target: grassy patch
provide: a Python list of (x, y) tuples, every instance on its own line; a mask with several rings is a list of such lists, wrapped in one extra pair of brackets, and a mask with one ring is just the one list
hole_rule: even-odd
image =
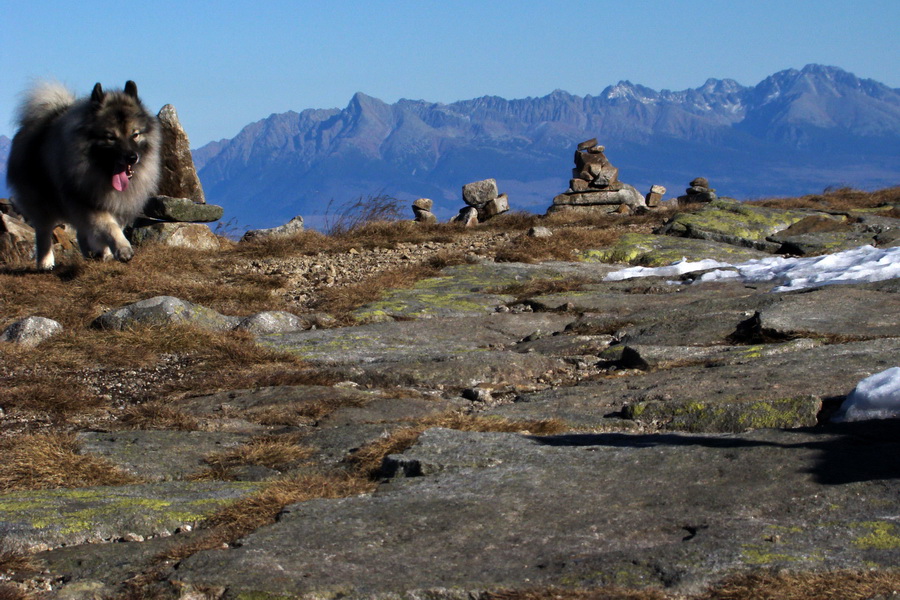
[(252, 440), (246, 444), (207, 456), (203, 460), (209, 467), (191, 478), (197, 480), (229, 480), (233, 478), (231, 473), (234, 468), (245, 466), (260, 466), (276, 470), (283, 470), (288, 467), (293, 466), (313, 455), (314, 450), (299, 443), (303, 436), (296, 434), (262, 436)]
[(900, 203), (900, 186), (869, 192), (853, 189), (847, 187), (829, 190), (821, 194), (814, 194), (791, 198), (777, 198), (748, 201), (748, 204), (783, 209), (809, 209), (838, 211), (876, 208)]
[(139, 482), (138, 479), (99, 457), (79, 454), (79, 446), (73, 435), (64, 434), (37, 434), (20, 436), (15, 439), (0, 441), (0, 452), (5, 458), (0, 464), (0, 491), (32, 490), (130, 484)]

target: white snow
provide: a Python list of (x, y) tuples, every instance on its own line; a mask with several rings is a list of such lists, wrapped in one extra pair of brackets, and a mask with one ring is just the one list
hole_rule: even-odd
[(668, 266), (654, 268), (632, 267), (610, 273), (605, 279), (611, 281), (650, 276), (674, 276), (698, 270), (717, 269), (702, 275), (698, 281), (711, 281), (727, 279), (740, 279), (747, 283), (774, 281), (782, 283), (772, 291), (779, 292), (796, 290), (830, 284), (874, 282), (900, 277), (900, 247), (886, 248), (875, 248), (871, 246), (863, 246), (855, 249), (823, 256), (800, 258), (773, 257), (753, 260), (733, 265), (715, 262), (709, 259), (693, 262), (683, 260)]
[(900, 367), (893, 367), (866, 378), (859, 382), (855, 388), (843, 403), (840, 410), (832, 418), (832, 422), (845, 422), (900, 417)]

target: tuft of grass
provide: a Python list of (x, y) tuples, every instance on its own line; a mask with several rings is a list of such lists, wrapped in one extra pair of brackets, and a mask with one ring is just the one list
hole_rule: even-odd
[(554, 587), (538, 589), (514, 590), (498, 590), (485, 593), (482, 600), (666, 600), (672, 597), (658, 590), (649, 588), (640, 590), (623, 588), (616, 586), (605, 586), (601, 588), (585, 589), (567, 589)]
[(5, 458), (0, 464), (0, 491), (30, 490), (131, 484), (139, 482), (139, 479), (123, 471), (108, 461), (99, 457), (79, 454), (79, 446), (74, 435), (50, 433), (27, 435), (0, 441), (0, 452)]
[(344, 235), (371, 224), (394, 221), (400, 219), (402, 214), (402, 208), (401, 201), (382, 192), (361, 196), (335, 207), (333, 198), (328, 204), (325, 217), (325, 230), (327, 235), (334, 236)]
[(575, 260), (579, 251), (611, 246), (617, 241), (621, 234), (621, 230), (614, 228), (591, 228), (578, 226), (565, 229), (550, 237), (541, 238), (522, 235), (515, 239), (505, 248), (498, 251), (495, 258), (501, 262), (518, 262), (533, 263), (551, 260)]
[(385, 271), (361, 282), (341, 287), (334, 287), (323, 291), (316, 305), (318, 309), (326, 310), (332, 314), (345, 314), (367, 303), (375, 301), (381, 298), (385, 290), (411, 287), (419, 280), (437, 275), (439, 270), (428, 265), (417, 264)]
[(212, 479), (225, 480), (230, 479), (230, 472), (233, 468), (252, 465), (261, 466), (276, 470), (282, 470), (312, 456), (314, 449), (299, 444), (301, 436), (295, 434), (263, 436), (252, 440), (246, 444), (207, 456), (203, 460), (210, 467), (193, 478), (198, 479)]
[(126, 409), (119, 422), (125, 429), (142, 430), (164, 430), (197, 431), (202, 429), (200, 420), (160, 401), (153, 401), (130, 406)]

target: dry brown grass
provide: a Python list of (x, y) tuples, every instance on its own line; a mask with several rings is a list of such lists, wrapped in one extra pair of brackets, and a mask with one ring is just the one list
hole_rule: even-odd
[(28, 596), (24, 591), (11, 584), (2, 583), (4, 584), (0, 584), (0, 600), (27, 600)]
[(386, 290), (411, 287), (419, 280), (437, 275), (438, 270), (428, 265), (418, 264), (385, 271), (356, 284), (340, 287), (335, 287), (324, 290), (316, 304), (318, 308), (326, 309), (333, 314), (339, 315), (348, 313), (362, 305), (380, 299)]
[(749, 204), (768, 207), (787, 209), (809, 209), (839, 211), (845, 211), (857, 209), (867, 209), (890, 205), (900, 204), (900, 186), (869, 192), (849, 188), (841, 188), (833, 190), (827, 190), (821, 194), (814, 194), (790, 198), (774, 198), (748, 201)]
[(437, 427), (466, 431), (527, 433), (535, 435), (551, 435), (561, 433), (568, 429), (565, 423), (557, 419), (526, 421), (516, 421), (503, 418), (486, 417), (456, 413), (448, 413), (412, 421), (409, 425), (398, 427), (387, 436), (363, 446), (344, 459), (345, 463), (349, 465), (355, 472), (368, 477), (375, 477), (379, 475), (383, 460), (388, 455), (402, 452), (414, 445), (422, 433), (427, 429)]
[(109, 485), (121, 485), (137, 483), (138, 479), (99, 457), (79, 454), (79, 445), (73, 435), (49, 433), (19, 436), (15, 439), (0, 441), (0, 454), (5, 458), (0, 464), (0, 492)]
[(210, 467), (196, 475), (191, 479), (204, 479), (227, 480), (232, 479), (231, 472), (234, 468), (244, 466), (260, 466), (276, 470), (281, 470), (297, 464), (313, 455), (314, 449), (299, 444), (302, 436), (296, 434), (261, 436), (250, 441), (246, 444), (207, 456), (203, 460)]
[(125, 429), (142, 430), (164, 430), (197, 431), (203, 429), (199, 419), (160, 401), (154, 401), (145, 403), (129, 406), (118, 421)]
[(658, 590), (652, 589), (639, 590), (622, 588), (617, 586), (606, 586), (601, 588), (583, 589), (548, 588), (540, 589), (516, 590), (498, 590), (484, 594), (482, 600), (667, 600), (672, 597)]
[(571, 227), (545, 238), (522, 235), (516, 238), (506, 247), (497, 252), (495, 259), (502, 262), (516, 262), (533, 263), (551, 260), (574, 260), (579, 251), (607, 247), (612, 245), (620, 238), (621, 230), (613, 228), (603, 228)]

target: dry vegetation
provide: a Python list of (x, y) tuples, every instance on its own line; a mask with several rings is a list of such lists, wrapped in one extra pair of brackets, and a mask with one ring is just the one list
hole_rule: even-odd
[[(638, 216), (575, 217), (560, 215), (544, 218), (522, 213), (508, 213), (470, 231), (451, 224), (425, 226), (391, 219), (398, 217), (394, 200), (383, 198), (369, 207), (363, 198), (343, 208), (329, 225), (331, 236), (309, 230), (287, 238), (262, 238), (240, 244), (223, 240), (220, 252), (194, 251), (151, 245), (140, 248), (131, 264), (91, 262), (68, 256), (53, 273), (38, 273), (14, 255), (0, 256), (0, 328), (23, 316), (38, 315), (60, 320), (65, 331), (31, 350), (0, 343), (0, 404), (5, 416), (0, 422), (0, 491), (126, 484), (136, 480), (104, 460), (80, 453), (73, 432), (91, 427), (196, 430), (204, 428), (203, 420), (169, 406), (171, 401), (182, 396), (257, 386), (336, 383), (291, 355), (259, 347), (248, 333), (203, 331), (189, 326), (138, 328), (121, 332), (94, 330), (89, 324), (104, 311), (158, 295), (172, 295), (230, 315), (245, 315), (269, 309), (299, 313), (320, 309), (337, 315), (336, 324), (351, 322), (350, 311), (379, 297), (384, 289), (408, 286), (448, 265), (459, 264), (479, 255), (506, 261), (570, 260), (581, 250), (609, 246), (625, 232), (650, 232), (671, 216), (671, 209)], [(316, 498), (339, 498), (374, 490), (384, 457), (410, 447), (427, 427), (550, 434), (562, 432), (564, 425), (554, 420), (521, 422), (452, 413), (413, 421), (346, 457), (342, 468), (322, 474), (299, 470), (268, 483), (260, 492), (229, 506), (211, 517), (196, 533), (159, 556), (129, 583), (131, 597), (145, 597), (176, 561), (204, 549), (219, 548), (270, 522), (289, 504)], [(730, 578), (691, 600), (789, 600), (886, 598), (900, 590), (900, 572), (756, 573)], [(208, 457), (199, 478), (229, 479), (237, 466), (255, 465), (281, 470), (301, 465), (311, 454), (298, 435), (262, 436), (243, 446)], [(660, 600), (682, 598), (655, 590), (603, 588), (588, 590), (545, 589), (497, 591), (484, 600)], [(900, 203), (900, 187), (872, 193), (841, 190), (801, 198), (755, 201), (764, 206), (815, 208), (838, 211)], [(372, 268), (305, 283), (303, 303), (291, 299), (299, 281), (291, 275), (291, 264), (304, 260), (325, 263), (350, 254), (353, 264), (378, 254)], [(242, 418), (264, 425), (306, 426), (342, 405), (326, 402), (302, 407), (269, 407), (244, 411)], [(493, 291), (521, 298), (579, 288), (584, 282), (543, 280)], [(0, 546), (0, 573), (28, 568), (28, 558)], [(19, 589), (0, 583), (0, 600), (25, 598)], [(540, 224), (557, 232), (550, 238), (529, 237), (526, 230)]]

